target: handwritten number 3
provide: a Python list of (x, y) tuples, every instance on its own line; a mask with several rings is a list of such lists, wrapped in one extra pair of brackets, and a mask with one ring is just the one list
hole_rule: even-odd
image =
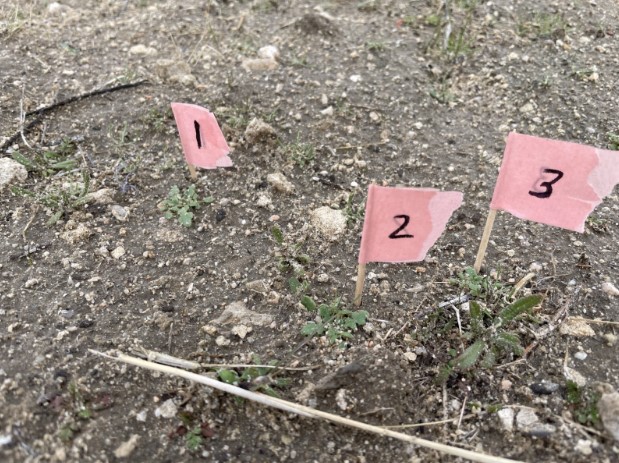
[(529, 194), (538, 198), (546, 198), (550, 197), (553, 191), (552, 185), (558, 182), (564, 175), (564, 173), (558, 170), (545, 168), (542, 172), (545, 173), (554, 174), (557, 176), (553, 180), (549, 181), (545, 181), (540, 183), (540, 187), (546, 188), (544, 192), (529, 191)]
[(410, 220), (410, 216), (406, 215), (396, 215), (393, 219), (401, 219), (403, 220), (400, 226), (388, 236), (390, 239), (409, 238), (413, 238), (413, 235), (406, 233), (399, 234), (408, 226)]

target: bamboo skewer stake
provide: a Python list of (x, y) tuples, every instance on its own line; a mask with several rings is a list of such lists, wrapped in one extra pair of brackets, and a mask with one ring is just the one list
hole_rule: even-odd
[(447, 445), (424, 439), (346, 418), (280, 399), (247, 390), (204, 376), (173, 367), (158, 364), (119, 353), (115, 356), (89, 349), (91, 353), (110, 359), (184, 378), (217, 389), (291, 413), (312, 418), (321, 418), (328, 421), (362, 430), (383, 436), (390, 437), (444, 453), (482, 463), (522, 463), (516, 460), (492, 456), (460, 448)]
[(197, 172), (195, 166), (192, 166), (194, 165), (187, 163), (190, 174), (192, 180), (195, 181), (197, 180)]
[(475, 262), (474, 269), (478, 274), (484, 259), (485, 254), (489, 240), (490, 235), (492, 231), (497, 211), (496, 209), (490, 209), (485, 226), (482, 238)]
[(361, 304), (365, 278), (366, 270), (366, 263), (360, 263), (358, 266), (358, 272), (355, 291), (353, 302), (356, 307), (359, 307)]

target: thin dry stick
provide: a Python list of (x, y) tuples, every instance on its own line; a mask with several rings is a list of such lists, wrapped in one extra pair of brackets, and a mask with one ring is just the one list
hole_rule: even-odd
[(581, 317), (568, 317), (570, 321), (571, 320), (575, 321), (579, 321), (591, 324), (599, 324), (614, 325), (619, 326), (619, 322), (602, 320), (593, 319), (589, 319)]
[[(397, 425), (381, 426), (382, 428), (389, 429), (405, 429), (421, 427), (428, 426), (446, 424), (455, 422), (459, 418), (449, 418), (451, 419), (428, 422), (426, 422), (411, 424), (401, 425)], [(469, 414), (462, 417), (462, 421), (477, 416), (476, 414)]]
[(472, 461), (483, 463), (523, 463), (515, 460), (487, 455), (460, 448), (442, 444), (360, 422), (276, 398), (250, 391), (197, 374), (172, 367), (157, 364), (119, 353), (115, 356), (89, 349), (91, 353), (110, 359), (115, 360), (156, 371), (181, 377), (241, 397), (301, 416), (319, 418), (383, 436), (390, 437), (448, 454), (468, 459)]
[(530, 280), (536, 276), (536, 274), (532, 272), (526, 275), (515, 285), (511, 294), (513, 298), (519, 290), (527, 284)]
[(358, 266), (358, 272), (355, 291), (354, 297), (353, 301), (355, 306), (358, 307), (361, 305), (362, 298), (362, 294), (364, 285), (366, 270), (366, 264), (361, 262)]
[(577, 288), (572, 296), (560, 309), (555, 315), (551, 321), (547, 326), (537, 332), (533, 333), (536, 339), (528, 346), (524, 350), (522, 357), (525, 360), (532, 350), (545, 338), (557, 328), (563, 321), (565, 319), (569, 309), (570, 304), (576, 297), (579, 292), (580, 288)]
[(482, 238), (474, 266), (475, 271), (479, 272), (484, 259), (485, 254), (496, 216), (497, 210), (495, 209), (490, 209), (484, 229)]
[(33, 204), (31, 208), (31, 213), (32, 215), (30, 219), (22, 231), (22, 235), (24, 242), (27, 242), (27, 234), (26, 236), (27, 231), (33, 222), (39, 209), (39, 205), (37, 204)]
[(146, 80), (142, 80), (136, 82), (124, 84), (112, 87), (99, 89), (89, 92), (74, 96), (39, 109), (31, 111), (25, 113), (25, 117), (36, 115), (37, 117), (26, 125), (20, 124), (20, 129), (0, 146), (0, 152), (4, 151), (16, 141), (19, 137), (28, 132), (43, 120), (42, 115), (48, 112), (71, 103), (91, 97), (141, 85), (147, 82)]

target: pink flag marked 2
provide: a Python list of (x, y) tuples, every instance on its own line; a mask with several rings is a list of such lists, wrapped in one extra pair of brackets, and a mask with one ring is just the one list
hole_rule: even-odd
[(422, 261), (430, 248), (442, 234), (451, 215), (462, 204), (463, 194), (459, 192), (443, 192), (433, 189), (401, 188), (381, 187), (373, 184), (369, 186), (359, 257), (359, 263), (364, 264), (368, 262), (411, 262)]
[(502, 163), (490, 207), (494, 209), (504, 210), (519, 218), (526, 219), (583, 233), (586, 218), (606, 195), (610, 194), (619, 180), (619, 152), (598, 149), (589, 146), (514, 133), (510, 133), (508, 138)]
[(171, 105), (177, 125), (185, 158), (188, 164), (207, 169), (214, 169), (218, 167), (229, 167), (233, 165), (232, 161), (228, 156), (230, 150), (214, 115), (206, 109), (196, 105), (180, 103), (172, 103)]

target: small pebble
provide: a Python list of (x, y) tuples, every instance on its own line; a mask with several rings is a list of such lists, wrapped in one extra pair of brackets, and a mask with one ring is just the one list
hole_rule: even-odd
[(583, 352), (584, 351), (579, 351), (574, 354), (574, 357), (579, 360), (585, 360), (587, 357), (587, 353)]

